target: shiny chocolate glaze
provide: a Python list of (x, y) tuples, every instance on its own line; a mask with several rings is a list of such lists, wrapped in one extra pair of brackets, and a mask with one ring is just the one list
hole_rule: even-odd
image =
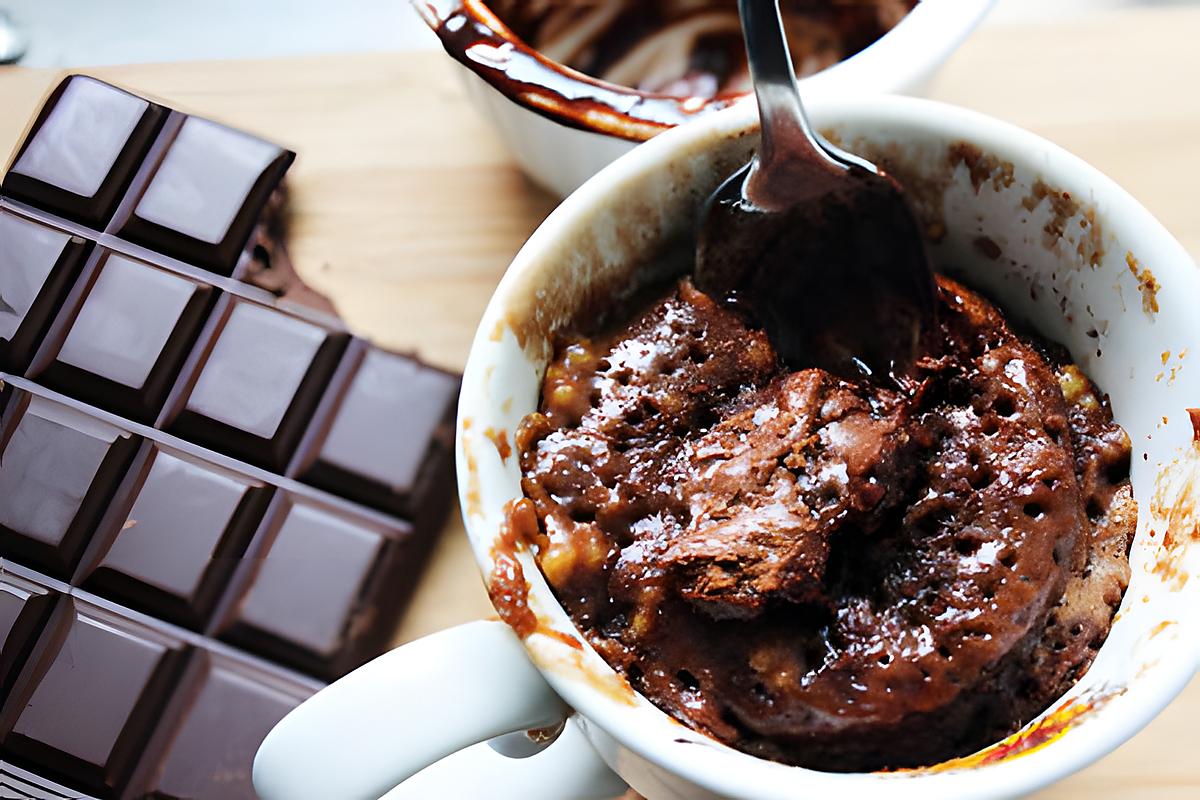
[[(640, 141), (701, 114), (726, 108), (749, 92), (749, 81), (734, 4), (725, 0), (658, 0), (644, 3), (621, 0), (517, 2), (506, 0), (486, 4), (477, 0), (428, 0), (416, 6), (451, 56), (510, 98), (564, 125)], [(783, 3), (799, 74), (810, 75), (862, 50), (883, 35), (915, 4), (916, 0), (831, 1), (795, 0)]]
[(540, 411), (527, 418), (517, 435), (525, 491), (541, 522), (534, 540), (539, 565), (564, 606), (597, 650), (642, 693), (672, 716), (747, 753), (813, 768), (847, 772), (918, 766), (966, 754), (1015, 730), (1049, 705), (1085, 671), (1106, 636), (1130, 575), (1127, 559), (1137, 514), (1129, 483), (1130, 444), (1101, 395), (1062, 350), (1017, 334), (989, 302), (952, 280), (938, 278), (938, 335), (901, 387), (837, 377), (823, 370), (783, 362), (754, 319), (682, 282), (634, 318), (595, 336), (565, 338), (546, 373)]

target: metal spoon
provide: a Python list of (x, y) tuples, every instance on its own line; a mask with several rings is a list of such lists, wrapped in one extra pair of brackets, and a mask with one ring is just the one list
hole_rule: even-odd
[(701, 290), (744, 306), (762, 324), (784, 361), (795, 368), (819, 366), (846, 377), (901, 375), (914, 360), (934, 316), (936, 290), (921, 227), (898, 184), (872, 164), (831, 144), (812, 130), (801, 102), (776, 0), (739, 0), (739, 10), (761, 117), (761, 146), (756, 156), (709, 197), (701, 219), (694, 279)]

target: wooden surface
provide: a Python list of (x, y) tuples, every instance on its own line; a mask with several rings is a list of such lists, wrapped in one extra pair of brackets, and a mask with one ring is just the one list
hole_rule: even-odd
[[(434, 363), (461, 370), (478, 319), (498, 278), (519, 246), (555, 204), (553, 199), (527, 184), (485, 123), (471, 110), (446, 58), (440, 52), (303, 58), (262, 62), (189, 63), (92, 69), (88, 72), (286, 143), (300, 153), (291, 175), (294, 217), (291, 251), (303, 277), (331, 297), (354, 329), (390, 347), (413, 349)], [(1200, 9), (1107, 13), (1039, 28), (985, 26), (957, 53), (937, 82), (933, 96), (996, 115), (1046, 136), (1098, 166), (1143, 201), (1194, 254), (1200, 254), (1200, 218), (1193, 188), (1200, 176)], [(1100, 763), (1038, 796), (1060, 800), (1137, 797), (1162, 800), (1200, 797), (1199, 680), (1144, 732)], [(445, 532), (396, 640), (402, 642), (491, 612), (472, 562), (457, 513)], [(56, 73), (0, 68), (0, 153), (12, 147)]]

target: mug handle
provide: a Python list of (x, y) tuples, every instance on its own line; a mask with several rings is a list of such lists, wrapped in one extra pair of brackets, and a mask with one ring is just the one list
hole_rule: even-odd
[(517, 759), (503, 756), (487, 743), (478, 744), (455, 753), (421, 771), (387, 794), (381, 800), (429, 800), (433, 798), (452, 798), (458, 800), (619, 800), (629, 788), (599, 757), (584, 733), (577, 717), (571, 717), (557, 739), (542, 751), (528, 758)]
[[(378, 657), (318, 692), (284, 717), (265, 738), (254, 760), (253, 783), (262, 800), (329, 800), (333, 798), (376, 800), (411, 776), (451, 754), (475, 744), (508, 734), (560, 726), (571, 712), (529, 660), (520, 641), (508, 626), (498, 620), (469, 623), (427, 636)], [(540, 749), (522, 734), (498, 740), (495, 748), (506, 755), (527, 756)]]

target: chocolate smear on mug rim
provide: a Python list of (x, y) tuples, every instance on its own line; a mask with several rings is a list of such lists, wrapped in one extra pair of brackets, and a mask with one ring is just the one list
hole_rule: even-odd
[[(544, 56), (521, 36), (535, 33), (528, 25), (540, 16), (536, 13), (528, 20), (512, 20), (479, 0), (446, 0), (418, 5), (418, 10), (439, 38), (448, 54), (504, 95), (543, 116), (570, 127), (607, 134), (632, 141), (643, 141), (673, 126), (732, 105), (746, 95), (746, 88), (680, 96), (664, 92), (642, 91), (595, 77)], [(794, 3), (797, 27), (804, 23), (831, 27), (829, 32), (812, 36), (819, 43), (822, 36), (840, 38), (840, 61), (855, 56), (887, 32), (881, 23), (870, 23), (859, 5), (833, 6), (805, 1)], [(632, 4), (616, 18), (611, 35), (596, 42), (592, 49), (597, 52), (626, 47), (630, 33), (643, 27), (637, 20), (652, 16), (643, 5)], [(691, 72), (727, 71), (733, 67), (704, 66), (705, 37), (696, 38)], [(722, 44), (718, 49), (726, 54), (717, 62), (740, 57), (740, 34), (733, 35), (737, 48)], [(827, 56), (810, 67), (803, 59), (800, 64), (803, 75), (829, 65)], [(905, 7), (903, 13), (915, 6), (914, 0), (897, 0), (892, 3), (872, 3), (867, 5)], [(704, 11), (689, 10), (678, 25), (691, 26)], [(719, 13), (720, 2), (707, 12)]]

